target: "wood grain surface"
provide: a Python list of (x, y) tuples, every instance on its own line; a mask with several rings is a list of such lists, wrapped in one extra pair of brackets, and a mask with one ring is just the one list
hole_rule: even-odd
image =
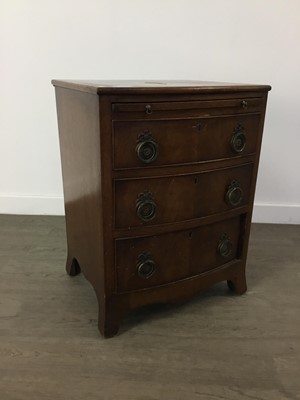
[[(126, 315), (136, 308), (152, 304), (184, 301), (218, 282), (227, 280), (230, 289), (237, 294), (242, 294), (247, 290), (245, 268), (249, 237), (250, 225), (267, 96), (270, 87), (266, 85), (232, 85), (207, 82), (180, 82), (178, 86), (173, 82), (152, 82), (149, 87), (143, 82), (116, 82), (112, 85), (98, 81), (74, 82), (52, 81), (55, 87), (63, 178), (68, 250), (66, 269), (72, 277), (81, 271), (95, 289), (98, 303), (98, 328), (105, 338), (114, 336)], [(217, 250), (223, 258), (223, 262), (196, 275), (192, 266), (191, 275), (181, 279), (174, 273), (173, 280), (168, 268), (168, 280), (163, 276), (156, 281), (161, 284), (144, 287), (142, 281), (152, 275), (155, 262), (148, 248), (138, 254), (130, 273), (125, 280), (126, 286), (119, 285), (120, 275), (116, 276), (115, 237), (128, 237), (127, 232), (134, 238), (158, 235), (158, 229), (171, 227), (174, 232), (182, 223), (184, 230), (191, 229), (189, 225), (197, 220), (201, 223), (213, 216), (219, 216), (222, 221), (226, 210), (228, 219), (234, 207), (240, 209), (242, 222), (240, 226), (238, 243), (239, 259), (226, 260), (223, 255), (233, 246), (227, 232), (218, 232)], [(115, 127), (112, 123), (121, 121), (146, 122), (174, 120), (197, 118), (218, 118), (226, 116), (231, 119), (231, 129), (225, 145), (232, 156), (226, 159), (226, 154), (216, 155), (207, 154), (211, 170), (203, 172), (203, 157), (195, 163), (195, 157), (188, 151), (184, 151), (186, 157), (184, 164), (168, 163), (161, 166), (161, 172), (154, 176), (155, 164), (151, 175), (147, 175), (144, 164), (158, 157), (158, 147), (150, 133), (150, 128), (137, 135), (135, 145), (130, 147), (142, 164), (126, 177), (121, 170), (114, 170)], [(243, 149), (249, 146), (248, 135), (255, 137), (250, 153), (250, 164), (241, 158), (236, 164), (237, 154), (247, 157)], [(250, 131), (245, 131), (245, 120), (237, 122), (236, 115), (242, 116), (257, 117)], [(175, 151), (181, 153), (181, 143), (190, 141), (181, 135)], [(223, 128), (216, 121), (213, 131), (223, 135)], [(177, 256), (186, 253), (179, 244), (176, 248)], [(206, 153), (210, 146), (201, 146), (201, 140), (197, 145)], [(223, 170), (219, 163), (228, 162), (229, 168)], [(131, 276), (134, 280), (138, 276), (140, 283), (129, 282)], [(191, 129), (202, 127), (200, 122)], [(124, 151), (128, 152), (128, 146), (123, 145)], [(188, 175), (186, 167), (192, 167)], [(215, 254), (215, 245), (210, 249)], [(167, 161), (169, 152), (165, 152)], [(123, 256), (118, 252), (119, 260)], [(246, 213), (241, 209), (247, 207)]]
[(213, 82), (204, 81), (186, 80), (125, 80), (61, 80), (53, 79), (51, 83), (55, 86), (63, 87), (75, 90), (93, 93), (123, 93), (124, 91), (127, 93), (157, 93), (161, 92), (168, 93), (177, 93), (182, 91), (194, 93), (200, 93), (215, 90), (220, 92), (222, 90), (226, 92), (230, 91), (234, 93), (245, 91), (264, 91), (272, 89), (269, 85), (259, 85), (235, 83)]
[(300, 298), (299, 294), (300, 272), (300, 226), (268, 225), (252, 225), (247, 271), (248, 292), (242, 296), (236, 296), (229, 292), (225, 283), (217, 285), (183, 305), (159, 305), (144, 307), (131, 313), (121, 326), (119, 335), (111, 339), (102, 339), (97, 330), (97, 303), (94, 291), (82, 275), (70, 279), (64, 271), (66, 252), (65, 223), (63, 217), (4, 216), (0, 217), (0, 400), (63, 400), (67, 399), (144, 400), (244, 400), (300, 400)]

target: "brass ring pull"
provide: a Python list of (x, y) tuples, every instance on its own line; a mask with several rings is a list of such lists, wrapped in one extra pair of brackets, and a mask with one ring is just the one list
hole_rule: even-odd
[(147, 164), (152, 162), (156, 160), (158, 155), (158, 146), (155, 140), (149, 131), (145, 131), (138, 136), (137, 143), (135, 150), (138, 157), (142, 162)]
[(242, 125), (238, 124), (234, 129), (233, 133), (234, 133), (231, 139), (231, 143), (230, 143), (232, 151), (236, 153), (240, 153), (245, 149), (246, 143), (246, 137), (244, 128)]
[(227, 190), (225, 198), (226, 202), (228, 205), (236, 207), (236, 206), (240, 205), (243, 199), (244, 194), (239, 182), (237, 181), (232, 181)]
[(233, 250), (233, 246), (232, 242), (229, 237), (226, 233), (223, 233), (218, 243), (217, 251), (223, 258), (227, 258), (232, 254)]
[(153, 111), (152, 110), (151, 104), (150, 106), (149, 104), (145, 106), (145, 111), (147, 115), (152, 114)]
[(244, 109), (247, 109), (248, 105), (248, 102), (244, 100), (240, 102), (242, 103), (241, 104)]
[(138, 256), (137, 261), (137, 266), (136, 264), (138, 276), (143, 279), (147, 279), (151, 277), (154, 273), (156, 268), (156, 264), (151, 254), (149, 253), (143, 253)]
[(146, 222), (150, 221), (155, 218), (156, 214), (156, 211), (157, 207), (155, 202), (154, 202), (152, 193), (148, 192), (144, 192), (139, 194), (137, 199), (136, 202), (136, 211), (137, 215), (141, 220)]

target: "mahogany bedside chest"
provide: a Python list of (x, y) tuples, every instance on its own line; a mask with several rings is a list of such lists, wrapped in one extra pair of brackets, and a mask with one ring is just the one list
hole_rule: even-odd
[(66, 268), (69, 275), (75, 275), (82, 271), (95, 290), (99, 306), (98, 327), (105, 338), (115, 335), (128, 310), (150, 303), (183, 301), (214, 284), (225, 280), (232, 291), (240, 295), (246, 291), (245, 266), (267, 97), (271, 86), (192, 81), (68, 81), (53, 80), (56, 96), (64, 189), (68, 252)]

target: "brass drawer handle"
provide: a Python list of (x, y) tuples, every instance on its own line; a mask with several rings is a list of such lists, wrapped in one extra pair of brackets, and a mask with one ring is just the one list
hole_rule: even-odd
[(153, 111), (152, 110), (151, 104), (150, 106), (149, 104), (145, 106), (145, 113), (149, 115), (152, 114)]
[(147, 222), (153, 219), (156, 215), (156, 211), (157, 207), (155, 202), (154, 202), (152, 193), (148, 192), (144, 192), (139, 194), (137, 199), (136, 202), (136, 212), (138, 217), (143, 221)]
[(228, 187), (225, 198), (226, 202), (228, 205), (236, 207), (236, 206), (240, 205), (243, 199), (244, 194), (239, 182), (237, 181), (232, 181), (230, 185)]
[(223, 258), (227, 258), (232, 254), (233, 250), (233, 246), (232, 242), (229, 237), (226, 233), (223, 233), (218, 243), (217, 251)]
[(136, 153), (139, 159), (144, 163), (150, 163), (156, 160), (158, 155), (158, 146), (155, 140), (152, 135), (149, 131), (145, 131), (138, 136), (136, 148)]
[(151, 254), (149, 253), (143, 253), (138, 256), (137, 261), (137, 265), (136, 265), (138, 276), (143, 279), (147, 279), (151, 277), (154, 273), (156, 268), (156, 264)]
[(244, 100), (240, 102), (242, 103), (241, 104), (244, 109), (247, 109), (248, 105), (248, 102)]
[(231, 139), (231, 143), (230, 143), (232, 151), (236, 153), (240, 153), (245, 149), (246, 143), (246, 137), (244, 128), (242, 125), (238, 124), (234, 129), (232, 138)]

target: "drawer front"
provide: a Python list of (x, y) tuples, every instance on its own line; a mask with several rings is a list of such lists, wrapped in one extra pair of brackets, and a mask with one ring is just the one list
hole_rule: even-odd
[(150, 178), (115, 180), (115, 227), (123, 229), (145, 225), (156, 225), (192, 219), (210, 215), (244, 205), (248, 203), (253, 164), (249, 163), (241, 166), (193, 174)]
[(117, 291), (125, 291), (142, 289), (169, 283), (189, 277), (195, 276), (218, 267), (234, 259), (238, 259), (241, 252), (240, 236), (241, 226), (241, 216), (235, 218), (190, 230), (169, 233), (150, 237), (115, 240), (115, 261), (117, 277)]
[(237, 156), (253, 154), (256, 150), (257, 135), (260, 118), (260, 114), (248, 115), (183, 119), (138, 121), (114, 121), (113, 125), (114, 137), (114, 168), (117, 169), (158, 166), (177, 164), (195, 163), (203, 161), (229, 158)]
[(147, 103), (143, 102), (129, 103), (116, 103), (112, 104), (112, 114), (114, 120), (131, 119), (149, 119), (189, 117), (193, 117), (216, 115), (227, 115), (243, 113), (249, 113), (261, 111), (264, 102), (262, 97), (255, 98), (245, 98), (227, 99), (188, 101), (158, 102), (151, 102)]

